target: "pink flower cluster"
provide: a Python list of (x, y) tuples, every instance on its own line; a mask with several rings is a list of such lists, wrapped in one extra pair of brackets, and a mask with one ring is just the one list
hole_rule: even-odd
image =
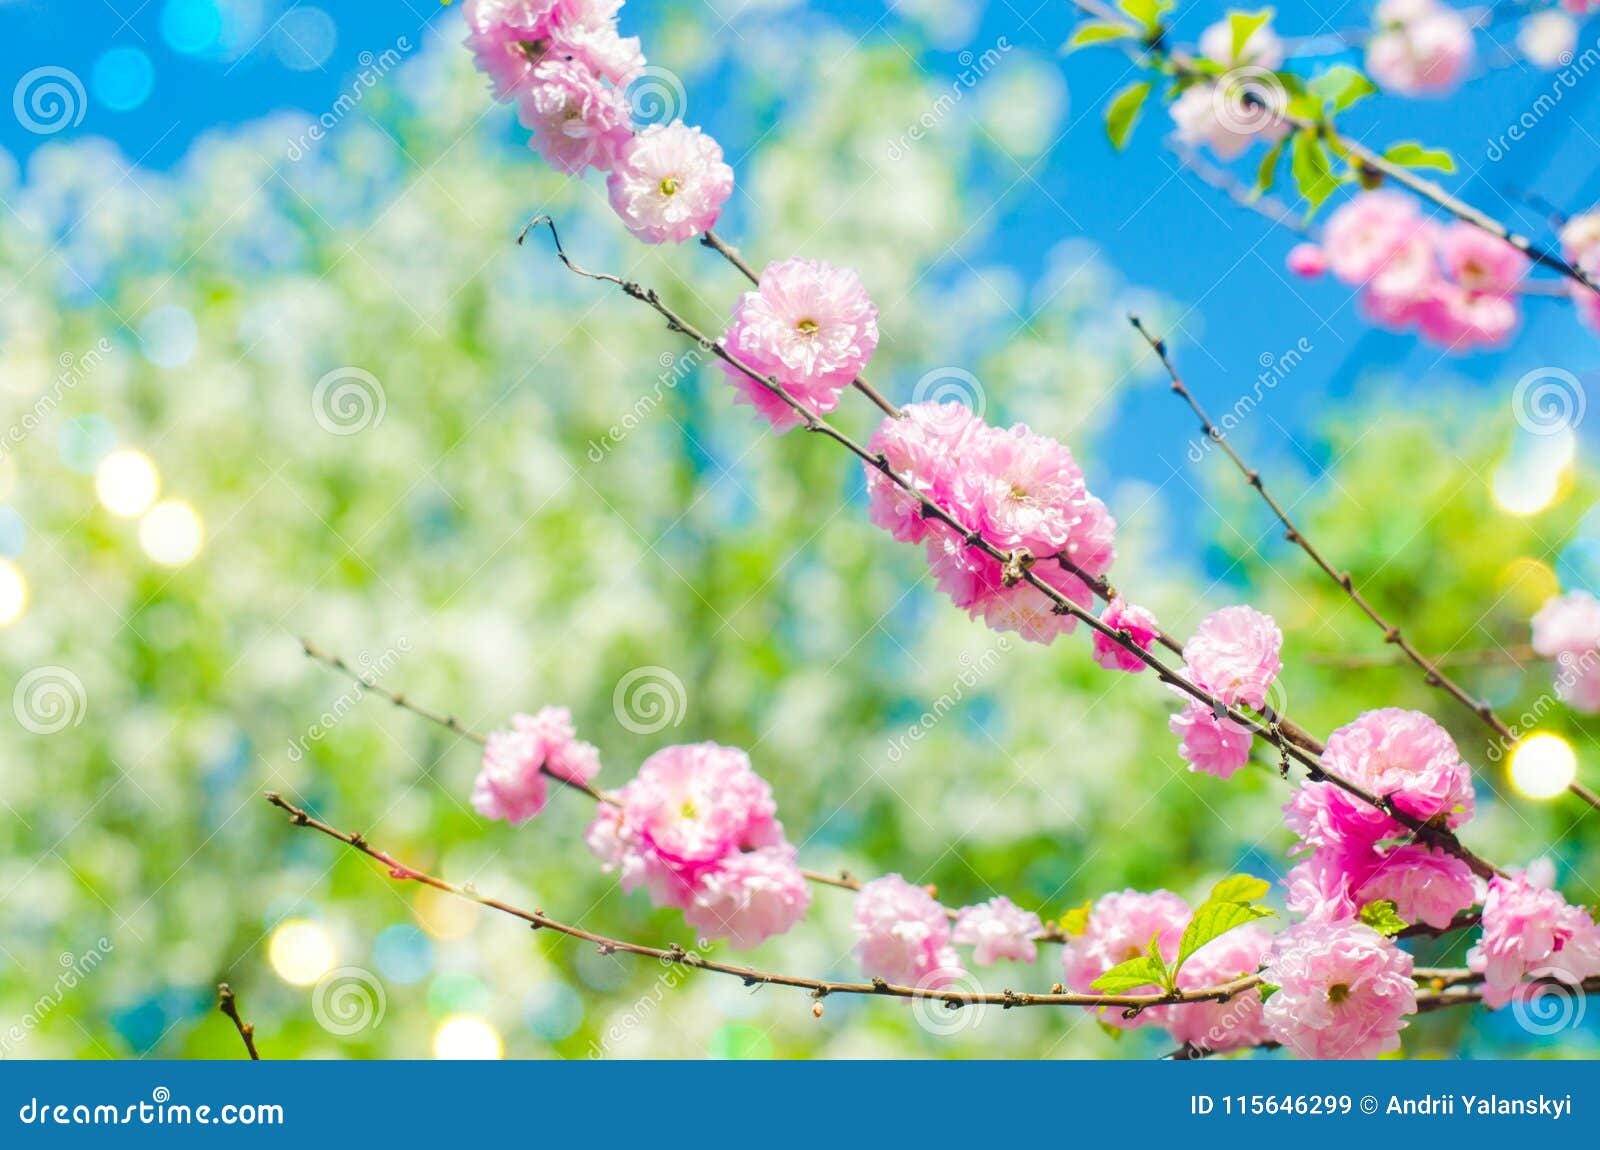
[[(1482, 892), (1470, 868), (1455, 855), (1408, 839), (1406, 826), (1329, 782), (1311, 782), (1301, 787), (1285, 807), (1286, 823), (1301, 839), (1295, 850), (1307, 854), (1287, 875), (1288, 909), (1318, 923), (1352, 920), (1365, 905), (1380, 900), (1391, 901), (1401, 919), (1444, 929), (1458, 913), (1476, 904)], [(1454, 828), (1471, 819), (1475, 800), (1470, 774), (1448, 733), (1425, 714), (1390, 708), (1367, 712), (1330, 735), (1321, 763), (1328, 772), (1392, 804), (1394, 809), (1424, 821), (1439, 820)]]
[(745, 752), (711, 743), (667, 747), (645, 760), (636, 777), (616, 793), (614, 803), (602, 804), (586, 833), (586, 842), (608, 871), (617, 871), (625, 891), (644, 886), (655, 905), (681, 908), (688, 922), (707, 937), (727, 937), (736, 949), (746, 949), (789, 929), (803, 917), (810, 904), (810, 891), (797, 865), (795, 848), (786, 841), (768, 784), (756, 775)]
[[(1572, 217), (1564, 226), (1560, 235), (1564, 255), (1568, 261), (1595, 281), (1600, 283), (1600, 209)], [(1579, 283), (1570, 284), (1570, 290), (1583, 318), (1592, 327), (1600, 331), (1600, 294)]]
[[(1038, 561), (1032, 569), (1039, 579), (1087, 610), (1094, 597), (1082, 580), (1051, 559), (1060, 556), (1093, 577), (1106, 573), (1114, 557), (1115, 522), (1101, 501), (1090, 493), (1069, 448), (1018, 423), (1009, 428), (991, 427), (960, 403), (924, 402), (905, 407), (902, 417), (885, 419), (869, 443), (915, 491), (1001, 551), (1024, 550)], [(936, 518), (924, 516), (921, 501), (868, 464), (866, 468), (871, 520), (904, 542), (922, 543), (940, 588), (973, 618), (983, 618), (995, 631), (1014, 631), (1032, 642), (1047, 643), (1076, 627), (1073, 616), (1056, 612), (1052, 599), (1025, 581), (1006, 586), (1004, 567)]]
[(732, 189), (733, 175), (714, 140), (680, 121), (650, 127), (635, 135), (626, 87), (646, 67), (638, 39), (619, 36), (616, 19), (623, 0), (467, 0), (468, 44), (480, 69), (490, 77), (497, 100), (517, 102), (519, 122), (534, 133), (529, 144), (557, 169), (578, 176), (590, 168), (608, 172), (608, 192), (612, 206), (631, 233), (649, 243), (678, 242), (711, 228)]
[(985, 902), (964, 908), (959, 911), (951, 936), (952, 942), (974, 946), (973, 959), (979, 966), (988, 966), (1002, 959), (1022, 961), (1030, 964), (1035, 961), (1037, 949), (1035, 940), (1043, 931), (1043, 925), (1037, 914), (1020, 909), (1004, 896), (997, 896)]
[(1221, 159), (1232, 160), (1245, 153), (1256, 140), (1276, 141), (1289, 131), (1282, 117), (1287, 107), (1287, 95), (1283, 86), (1265, 75), (1281, 66), (1285, 57), (1282, 43), (1268, 22), (1255, 29), (1235, 55), (1231, 21), (1223, 20), (1206, 27), (1199, 41), (1200, 53), (1229, 71), (1219, 80), (1187, 87), (1169, 107), (1177, 138), (1187, 146), (1206, 146)]
[(1405, 94), (1444, 93), (1458, 86), (1473, 61), (1475, 50), (1471, 26), (1461, 13), (1438, 0), (1381, 0), (1375, 11), (1377, 30), (1367, 43), (1366, 70), (1382, 88)]
[(856, 955), (866, 974), (900, 985), (938, 991), (965, 973), (959, 956), (951, 945), (951, 923), (944, 909), (926, 889), (909, 883), (898, 874), (891, 874), (862, 885), (855, 902)]
[(1510, 244), (1461, 221), (1440, 225), (1422, 217), (1415, 200), (1401, 193), (1382, 190), (1362, 193), (1335, 211), (1324, 229), (1321, 248), (1299, 244), (1290, 255), (1290, 268), (1303, 276), (1320, 274), (1324, 267), (1342, 281), (1362, 289), (1364, 306), (1375, 321), (1394, 328), (1415, 327), (1424, 337), (1455, 352), (1505, 342), (1521, 318), (1517, 295), (1528, 266), (1527, 258)]
[[(1128, 604), (1120, 597), (1115, 597), (1108, 602), (1100, 616), (1100, 621), (1105, 627), (1124, 632), (1139, 650), (1148, 651), (1160, 632), (1159, 625), (1153, 614), (1144, 608)], [(1093, 657), (1100, 666), (1110, 670), (1120, 670), (1137, 673), (1145, 669), (1147, 665), (1124, 645), (1097, 631), (1093, 638)]]
[(577, 739), (568, 708), (547, 706), (534, 715), (514, 714), (509, 728), (494, 731), (488, 738), (471, 799), (475, 811), (489, 819), (503, 819), (514, 826), (529, 821), (542, 810), (547, 800), (547, 775), (579, 783), (588, 783), (598, 774), (600, 766), (597, 748)]
[[(742, 295), (723, 343), (731, 353), (751, 369), (778, 382), (793, 397), (815, 414), (825, 414), (837, 408), (840, 393), (865, 368), (878, 344), (877, 312), (857, 273), (822, 261), (795, 259), (769, 264), (761, 274), (757, 290)], [(800, 416), (786, 402), (738, 369), (718, 360), (734, 386), (739, 401), (748, 403), (780, 433), (800, 423)]]
[[(1185, 676), (1220, 702), (1261, 710), (1266, 704), (1268, 690), (1281, 668), (1279, 653), (1283, 636), (1271, 617), (1246, 606), (1233, 606), (1208, 615), (1184, 648)], [(1247, 761), (1252, 739), (1250, 732), (1208, 705), (1185, 695), (1185, 709), (1169, 720), (1170, 729), (1181, 738), (1180, 753), (1191, 769), (1227, 780)]]
[(1556, 676), (1557, 696), (1574, 709), (1587, 714), (1600, 712), (1600, 600), (1586, 591), (1574, 591), (1549, 599), (1532, 618), (1532, 646), (1539, 655), (1559, 661), (1560, 669)]
[(1399, 1048), (1399, 1032), (1416, 1007), (1412, 957), (1376, 931), (1360, 923), (1308, 921), (1294, 925), (1277, 937), (1262, 973), (1267, 984), (1277, 987), (1264, 1004), (1263, 1015), (1268, 1034), (1302, 1058), (1329, 1059), (1368, 1059)]
[[(1093, 905), (1082, 933), (1070, 939), (1063, 953), (1063, 984), (1075, 991), (1092, 994), (1094, 981), (1120, 963), (1145, 954), (1153, 939), (1165, 962), (1175, 961), (1181, 937), (1194, 912), (1183, 898), (1164, 889), (1149, 893), (1128, 890), (1103, 896)], [(1267, 1042), (1260, 997), (1252, 991), (1225, 1001), (1146, 1009), (1129, 1021), (1116, 1010), (1102, 1010), (1099, 1015), (1102, 1022), (1124, 1029), (1153, 1025), (1166, 1029), (1176, 1041), (1216, 1052)], [(1181, 989), (1196, 989), (1223, 984), (1258, 971), (1272, 945), (1272, 935), (1254, 923), (1233, 929), (1199, 949), (1182, 967), (1177, 983)]]
[(1600, 928), (1585, 910), (1570, 905), (1551, 887), (1551, 867), (1534, 867), (1506, 878), (1496, 876), (1490, 883), (1484, 904), (1482, 941), (1468, 954), (1468, 968), (1484, 975), (1483, 1002), (1494, 1010), (1502, 1007), (1515, 996), (1524, 977), (1553, 979), (1571, 986), (1600, 974)]

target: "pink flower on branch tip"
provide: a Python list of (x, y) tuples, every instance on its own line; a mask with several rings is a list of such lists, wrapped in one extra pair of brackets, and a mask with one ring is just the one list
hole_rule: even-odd
[[(1193, 912), (1183, 898), (1164, 889), (1149, 893), (1127, 890), (1103, 896), (1093, 905), (1082, 933), (1071, 938), (1063, 950), (1063, 982), (1074, 991), (1092, 994), (1094, 981), (1118, 964), (1145, 954), (1153, 941), (1168, 964), (1176, 959), (1179, 942)], [(1149, 1022), (1160, 1022), (1167, 1007), (1144, 1011), (1130, 1021), (1113, 1009), (1100, 1014), (1101, 1020), (1120, 1028), (1133, 1028)], [(1154, 994), (1159, 989), (1153, 986), (1147, 991)]]
[(1448, 732), (1426, 714), (1395, 708), (1385, 708), (1367, 712), (1330, 735), (1320, 762), (1324, 768), (1376, 796), (1390, 800), (1395, 808), (1423, 821), (1442, 818), (1449, 827), (1459, 827), (1472, 817), (1475, 798), (1471, 775)]
[(1412, 957), (1365, 924), (1308, 921), (1296, 924), (1277, 937), (1263, 970), (1264, 982), (1277, 987), (1264, 1004), (1263, 1016), (1269, 1035), (1303, 1058), (1332, 1059), (1368, 1059), (1399, 1048), (1399, 1032), (1416, 1009)]
[(1184, 647), (1184, 658), (1189, 677), (1206, 691), (1229, 705), (1242, 704), (1258, 709), (1265, 705), (1268, 690), (1281, 668), (1280, 653), (1283, 635), (1272, 618), (1247, 606), (1233, 606), (1218, 610), (1207, 616)]
[[(790, 395), (815, 414), (825, 414), (837, 407), (839, 394), (863, 370), (873, 354), (879, 338), (875, 309), (857, 273), (816, 260), (793, 259), (769, 264), (762, 272), (757, 290), (743, 294), (723, 342), (736, 358), (762, 375), (776, 380)], [(801, 417), (782, 399), (738, 369), (719, 360), (742, 402), (749, 403), (780, 432), (798, 425)]]
[(1438, 0), (1382, 0), (1375, 12), (1378, 29), (1366, 46), (1367, 73), (1383, 88), (1405, 94), (1443, 93), (1457, 87), (1474, 58), (1475, 48), (1471, 26), (1462, 14)]
[(1480, 942), (1468, 955), (1467, 966), (1484, 975), (1483, 1002), (1493, 1010), (1503, 1006), (1519, 992), (1524, 977), (1554, 979), (1570, 986), (1600, 974), (1600, 928), (1585, 910), (1569, 905), (1559, 893), (1548, 887), (1550, 875), (1531, 866), (1527, 871), (1490, 880), (1482, 914), (1483, 932)]
[[(1159, 626), (1153, 614), (1144, 608), (1128, 604), (1121, 596), (1112, 598), (1101, 613), (1100, 622), (1113, 630), (1126, 632), (1133, 644), (1141, 650), (1148, 651), (1159, 633)], [(1096, 662), (1106, 669), (1140, 672), (1146, 668), (1146, 664), (1122, 644), (1097, 631), (1093, 637), (1093, 655)]]
[(1328, 269), (1328, 260), (1325, 251), (1314, 243), (1301, 243), (1292, 248), (1287, 257), (1287, 265), (1290, 271), (1303, 278), (1318, 278)]
[(497, 100), (510, 101), (526, 90), (538, 65), (551, 61), (568, 61), (622, 87), (646, 65), (637, 38), (620, 37), (615, 23), (621, 0), (468, 0), (464, 10), (469, 32), (464, 42), (473, 54), (477, 67), (490, 78)]
[(559, 59), (542, 62), (519, 92), (519, 122), (533, 133), (528, 144), (554, 167), (569, 174), (580, 174), (589, 168), (610, 170), (618, 150), (632, 138), (629, 105), (622, 91), (604, 84), (584, 67)]
[(506, 820), (514, 826), (530, 820), (542, 810), (547, 798), (547, 774), (572, 782), (587, 783), (599, 773), (598, 751), (590, 744), (577, 739), (567, 707), (545, 707), (535, 715), (515, 714), (510, 727), (492, 732), (487, 739), (480, 772), (476, 779), (471, 799), (474, 809), (486, 818)]
[(965, 974), (958, 954), (950, 945), (950, 923), (944, 910), (924, 888), (911, 884), (895, 873), (864, 884), (855, 901), (856, 954), (865, 974), (893, 983), (930, 990), (942, 989)]
[(1219, 716), (1213, 707), (1191, 698), (1183, 710), (1169, 719), (1169, 729), (1181, 738), (1179, 753), (1192, 772), (1205, 773), (1223, 780), (1230, 779), (1248, 760), (1253, 738), (1249, 730), (1228, 718)]
[(1020, 909), (1003, 896), (997, 896), (983, 903), (963, 908), (959, 913), (951, 936), (954, 943), (974, 945), (973, 959), (979, 966), (989, 966), (1002, 958), (1033, 963), (1038, 949), (1034, 940), (1043, 932), (1043, 925), (1037, 914)]
[(733, 187), (733, 171), (724, 161), (721, 147), (700, 129), (677, 122), (653, 125), (629, 139), (619, 150), (607, 183), (611, 205), (631, 233), (647, 243), (680, 242), (711, 229)]

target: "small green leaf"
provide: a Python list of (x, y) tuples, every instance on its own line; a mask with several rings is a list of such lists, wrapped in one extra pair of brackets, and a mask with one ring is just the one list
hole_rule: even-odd
[(1208, 943), (1235, 928), (1274, 914), (1270, 909), (1237, 901), (1208, 901), (1195, 911), (1181, 938), (1178, 957), (1173, 967), (1174, 977), (1190, 957)]
[(1308, 90), (1324, 106), (1336, 112), (1342, 111), (1363, 99), (1377, 92), (1377, 87), (1359, 70), (1343, 65), (1337, 65), (1311, 79), (1308, 84)]
[(1246, 44), (1255, 32), (1272, 19), (1275, 10), (1268, 8), (1253, 13), (1241, 12), (1230, 12), (1228, 17), (1231, 31), (1231, 53), (1234, 61), (1242, 60)]
[(1172, 0), (1119, 0), (1119, 8), (1143, 27), (1147, 35), (1153, 36), (1159, 33), (1162, 27), (1162, 17), (1175, 6)]
[(1106, 994), (1122, 994), (1146, 987), (1165, 988), (1167, 972), (1164, 964), (1147, 955), (1139, 955), (1113, 967), (1092, 982), (1092, 988)]
[(1432, 168), (1451, 174), (1456, 170), (1455, 162), (1449, 152), (1439, 149), (1430, 149), (1414, 141), (1405, 141), (1391, 146), (1384, 154), (1386, 159), (1393, 163), (1404, 167), (1417, 168)]
[(1134, 30), (1122, 23), (1098, 22), (1090, 22), (1079, 26), (1064, 48), (1069, 52), (1087, 46), (1119, 40), (1133, 36)]
[(1270, 999), (1272, 995), (1282, 988), (1280, 986), (1268, 983), (1263, 983), (1258, 986), (1258, 992), (1260, 999), (1263, 1003)]
[(1087, 900), (1080, 906), (1072, 908), (1063, 914), (1060, 920), (1060, 926), (1063, 932), (1070, 936), (1078, 936), (1084, 934), (1087, 928), (1092, 906), (1092, 900)]
[(1357, 916), (1359, 921), (1386, 936), (1393, 936), (1404, 930), (1409, 924), (1397, 915), (1395, 904), (1390, 900), (1379, 899), (1368, 903), (1361, 908)]
[(1307, 128), (1294, 135), (1292, 147), (1292, 171), (1299, 194), (1310, 203), (1313, 209), (1325, 202), (1338, 186), (1339, 181), (1331, 171), (1322, 143), (1316, 131)]
[(1264, 194), (1272, 188), (1276, 180), (1277, 168), (1287, 142), (1286, 138), (1278, 141), (1270, 148), (1262, 160), (1258, 172), (1255, 190), (1256, 195)]
[(1123, 148), (1133, 128), (1139, 113), (1151, 90), (1151, 82), (1137, 82), (1122, 90), (1113, 100), (1107, 112), (1106, 121), (1107, 134), (1114, 147), (1119, 150)]
[(1120, 1040), (1125, 1036), (1126, 1031), (1100, 1019), (1096, 1018), (1096, 1023), (1105, 1034), (1114, 1040)]
[(1212, 889), (1206, 902), (1253, 902), (1265, 896), (1271, 889), (1270, 881), (1248, 874), (1237, 874), (1220, 880)]

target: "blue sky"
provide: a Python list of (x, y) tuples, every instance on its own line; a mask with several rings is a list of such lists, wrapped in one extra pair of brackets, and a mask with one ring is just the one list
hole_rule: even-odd
[[(1396, 387), (1413, 403), (1441, 403), (1467, 385), (1493, 403), (1530, 369), (1556, 365), (1590, 380), (1600, 368), (1600, 338), (1582, 328), (1564, 301), (1530, 300), (1525, 328), (1505, 351), (1470, 357), (1445, 357), (1412, 337), (1381, 332), (1362, 321), (1346, 289), (1331, 281), (1296, 282), (1282, 270), (1293, 236), (1184, 175), (1163, 143), (1165, 113), (1152, 106), (1126, 153), (1112, 152), (1100, 120), (1107, 96), (1129, 78), (1128, 61), (1112, 50), (1094, 50), (1058, 60), (1071, 97), (1066, 134), (1003, 211), (989, 254), (1031, 276), (1054, 241), (1079, 234), (1092, 240), (1129, 283), (1156, 289), (1177, 301), (1185, 318), (1173, 341), (1192, 386), (1218, 410), (1252, 385), (1263, 356), (1280, 354), (1304, 338), (1313, 349), (1285, 383), (1272, 391), (1244, 435), (1257, 457), (1314, 466), (1323, 415), (1366, 386)], [(0, 146), (22, 161), (43, 140), (90, 134), (109, 136), (138, 161), (160, 169), (176, 164), (199, 133), (288, 108), (319, 112), (342, 91), (364, 52), (382, 52), (403, 35), (418, 43), (425, 24), (460, 24), (460, 7), (419, 0), (364, 4), (326, 0), (323, 8), (278, 0), (11, 0), (0, 0), (0, 55), (7, 88), (40, 64), (65, 67), (81, 78), (90, 93), (83, 123), (50, 138), (29, 134), (11, 117), (0, 118)], [(1486, 159), (1487, 144), (1553, 86), (1552, 74), (1516, 63), (1490, 71), (1447, 100), (1372, 100), (1347, 114), (1346, 129), (1377, 145), (1410, 138), (1451, 149), (1463, 170), (1445, 181), (1461, 196), (1543, 240), (1550, 234), (1538, 211), (1510, 198), (1512, 188), (1527, 188), (1572, 211), (1600, 201), (1600, 74), (1582, 77), (1501, 162)], [(1124, 401), (1102, 460), (1113, 475), (1165, 482), (1176, 470), (1193, 473), (1184, 452), (1195, 431), (1185, 413), (1158, 388), (1146, 388)], [(961, 48), (984, 49), (999, 37), (1051, 59), (1075, 22), (1065, 1), (1001, 0), (988, 5), (963, 38), (927, 50), (928, 70), (956, 75)], [(825, 0), (810, 6), (862, 34), (892, 35), (905, 44), (927, 43), (924, 34), (878, 4)], [(1362, 25), (1368, 5), (1280, 4), (1277, 25), (1286, 35)], [(1226, 6), (1196, 2), (1180, 10), (1177, 39), (1192, 41)], [(625, 30), (645, 32), (662, 14), (637, 1), (624, 12)], [(697, 92), (703, 102), (737, 101), (737, 92)], [(1600, 20), (1581, 33), (1580, 48), (1600, 40)], [(1508, 399), (1503, 405), (1508, 439), (1514, 429)], [(218, 43), (233, 44), (232, 59), (219, 59)], [(1480, 35), (1480, 55), (1498, 51)], [(1514, 25), (1494, 35), (1509, 45)], [(1182, 501), (1184, 484), (1167, 486)]]

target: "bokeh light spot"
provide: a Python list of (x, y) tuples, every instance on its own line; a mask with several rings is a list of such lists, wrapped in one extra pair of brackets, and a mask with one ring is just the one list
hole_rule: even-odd
[(8, 561), (0, 560), (0, 626), (9, 626), (22, 616), (28, 600), (28, 591), (26, 581), (19, 569)]
[(1525, 796), (1536, 799), (1548, 799), (1560, 795), (1575, 778), (1577, 765), (1575, 753), (1566, 741), (1554, 734), (1540, 732), (1520, 742), (1514, 750), (1509, 767), (1512, 785)]
[(133, 450), (120, 450), (107, 455), (101, 462), (96, 472), (95, 482), (97, 495), (104, 507), (113, 514), (125, 518), (137, 517), (147, 511), (154, 501), (159, 489), (159, 477), (153, 462), (143, 453)]
[(171, 368), (182, 366), (193, 356), (198, 344), (198, 334), (196, 324), (191, 314), (181, 306), (167, 305), (150, 312), (140, 323), (139, 334), (143, 352), (147, 359), (158, 366)]
[(94, 65), (91, 77), (91, 83), (95, 97), (100, 104), (115, 111), (130, 111), (144, 105), (153, 88), (154, 70), (149, 58), (142, 50), (132, 47), (119, 47), (109, 50), (100, 56)]
[(337, 964), (336, 948), (332, 937), (324, 927), (307, 919), (289, 919), (281, 923), (272, 933), (268, 949), (269, 961), (280, 978), (294, 986), (307, 986), (313, 984)]
[(470, 1015), (457, 1015), (443, 1020), (435, 1032), (433, 1043), (434, 1058), (441, 1060), (497, 1060), (503, 1057), (503, 1043), (500, 1035), (491, 1024), (481, 1017)]
[(310, 71), (322, 68), (331, 55), (337, 40), (337, 28), (331, 17), (320, 8), (302, 5), (297, 5), (284, 13), (277, 21), (272, 30), (273, 49), (282, 63), (288, 68), (298, 71)]
[(156, 505), (141, 519), (139, 527), (139, 541), (146, 554), (154, 561), (166, 566), (179, 566), (192, 560), (200, 549), (203, 531), (199, 516), (191, 506), (181, 501), (171, 500)]
[(168, 0), (161, 15), (161, 30), (163, 38), (174, 51), (190, 55), (204, 53), (215, 47), (222, 33), (222, 15), (213, 0)]

